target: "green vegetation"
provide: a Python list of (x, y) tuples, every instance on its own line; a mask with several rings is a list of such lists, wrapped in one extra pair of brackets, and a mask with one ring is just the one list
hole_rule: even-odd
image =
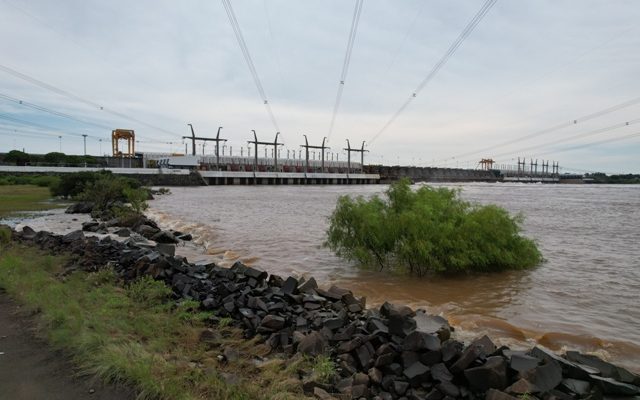
[(68, 155), (58, 152), (51, 152), (44, 155), (36, 154), (30, 154), (17, 150), (13, 150), (0, 157), (0, 161), (6, 163), (24, 166), (25, 165), (42, 165), (42, 164), (58, 166), (75, 166), (94, 165), (97, 163), (96, 158), (91, 156)]
[(17, 185), (34, 185), (42, 187), (53, 187), (60, 183), (60, 179), (58, 176), (44, 175), (22, 175), (20, 176), (0, 176), (0, 186)]
[(594, 183), (611, 184), (640, 184), (640, 174), (627, 174), (611, 175), (607, 175), (603, 173), (595, 173), (591, 174), (586, 174), (585, 178), (592, 178)]
[(0, 218), (14, 212), (38, 211), (64, 206), (50, 201), (51, 195), (48, 189), (41, 187), (29, 185), (14, 185), (12, 186), (0, 186)]
[(336, 377), (337, 371), (336, 373), (335, 365), (331, 358), (325, 355), (321, 355), (316, 357), (313, 361), (313, 372), (318, 381), (321, 382), (327, 383)]
[(347, 196), (340, 197), (335, 210), (330, 217), (330, 226), (327, 232), (326, 245), (338, 254), (349, 259), (356, 260), (365, 265), (377, 264), (380, 268), (394, 266), (421, 275), (427, 272), (450, 273), (479, 271), (484, 272), (532, 267), (541, 262), (542, 257), (534, 242), (520, 235), (521, 216), (512, 217), (506, 210), (494, 205), (485, 206), (473, 205), (460, 199), (459, 191), (443, 188), (433, 188), (426, 185), (413, 192), (407, 179), (392, 185), (386, 192), (386, 200), (374, 195), (370, 200), (359, 197), (353, 199)]
[[(299, 399), (304, 397), (298, 371), (311, 369), (314, 361), (299, 357), (287, 360), (278, 358), (258, 363), (254, 362), (267, 354), (267, 348), (253, 340), (245, 340), (241, 330), (228, 326), (207, 329), (206, 323), (211, 317), (210, 313), (199, 310), (197, 302), (189, 301), (176, 304), (171, 298), (171, 293), (163, 283), (144, 278), (121, 288), (112, 270), (104, 269), (94, 273), (76, 272), (61, 278), (67, 260), (61, 256), (50, 256), (32, 248), (16, 244), (0, 245), (0, 286), (30, 311), (37, 313), (40, 331), (55, 348), (71, 354), (81, 373), (94, 374), (107, 382), (120, 382), (131, 385), (138, 390), (139, 399)], [(220, 361), (217, 356), (230, 346), (240, 353), (239, 359), (232, 362)]]
[[(99, 212), (105, 211), (124, 218), (130, 214), (138, 215), (146, 209), (149, 191), (141, 186), (137, 180), (113, 174), (109, 171), (100, 171), (98, 172), (83, 172), (64, 174), (60, 176), (37, 175), (6, 176), (0, 177), (0, 197), (3, 201), (0, 205), (0, 215), (13, 211), (27, 211), (53, 208), (51, 203), (43, 203), (52, 196), (59, 197), (94, 203), (94, 209)], [(27, 185), (35, 185), (43, 188), (48, 187), (49, 191), (31, 187)], [(122, 203), (129, 203), (130, 207), (125, 207)]]

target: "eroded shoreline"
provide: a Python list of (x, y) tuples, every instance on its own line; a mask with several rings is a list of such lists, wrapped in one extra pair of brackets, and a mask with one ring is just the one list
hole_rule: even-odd
[[(366, 309), (366, 300), (356, 297), (352, 292), (334, 286), (327, 289), (320, 288), (314, 278), (279, 277), (237, 262), (228, 270), (212, 263), (189, 263), (183, 258), (174, 256), (176, 237), (172, 232), (162, 231), (156, 224), (153, 234), (148, 228), (156, 223), (146, 219), (136, 227), (100, 226), (100, 222), (87, 222), (84, 229), (124, 234), (123, 229), (130, 230), (128, 234), (147, 231), (147, 236), (169, 242), (156, 246), (137, 242), (130, 237), (122, 243), (109, 238), (88, 238), (78, 230), (63, 236), (29, 230), (13, 233), (17, 240), (30, 242), (53, 251), (68, 249), (79, 256), (80, 268), (99, 265), (99, 259), (108, 260), (125, 282), (147, 274), (162, 280), (173, 289), (177, 297), (200, 301), (204, 309), (213, 310), (223, 317), (233, 318), (245, 331), (248, 338), (260, 334), (274, 353), (315, 355), (327, 352), (336, 363), (340, 377), (331, 383), (305, 382), (305, 391), (371, 398), (401, 398), (409, 395), (413, 398), (441, 398), (446, 396), (463, 398), (507, 396), (496, 389), (515, 396), (527, 393), (543, 397), (551, 395), (572, 395), (576, 398), (597, 394), (633, 395), (640, 381), (636, 375), (591, 356), (569, 351), (563, 358), (541, 347), (535, 347), (527, 351), (513, 351), (496, 345), (486, 336), (466, 345), (451, 338), (451, 328), (445, 319), (387, 303), (378, 309)], [(610, 378), (624, 381), (615, 384)], [(487, 382), (487, 375), (496, 378)], [(528, 367), (519, 366), (523, 361)]]

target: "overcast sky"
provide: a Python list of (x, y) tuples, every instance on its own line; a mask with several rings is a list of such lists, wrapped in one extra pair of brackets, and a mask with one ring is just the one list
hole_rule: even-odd
[[(199, 136), (214, 136), (218, 125), (236, 155), (256, 129), (259, 140), (273, 140), (276, 130), (262, 104), (221, 1), (174, 1), (0, 0), (0, 64), (96, 104), (90, 105), (37, 86), (0, 68), (0, 152), (22, 147), (28, 152), (82, 153), (82, 133), (88, 134), (87, 152), (93, 154), (110, 152), (110, 128), (135, 128), (139, 151), (185, 151), (181, 136), (189, 134), (188, 122), (193, 124)], [(474, 167), (479, 159), (491, 157), (502, 163), (514, 163), (517, 157), (557, 160), (569, 170), (640, 173), (640, 133), (640, 96), (640, 3), (636, 0), (623, 1), (499, 0), (448, 62), (386, 131), (368, 146), (370, 162)], [(355, 1), (232, 0), (236, 16), (280, 129), (285, 149), (299, 149), (304, 133), (317, 145), (328, 132), (354, 9)], [(329, 145), (337, 152), (345, 146), (347, 138), (356, 146), (373, 138), (421, 82), (484, 3), (479, 0), (365, 0), (341, 104)], [(85, 123), (39, 111), (9, 100), (5, 95), (92, 123)], [(635, 103), (583, 122), (580, 118), (636, 99)], [(545, 133), (546, 129), (574, 121), (578, 123)], [(600, 129), (622, 124), (618, 129)]]

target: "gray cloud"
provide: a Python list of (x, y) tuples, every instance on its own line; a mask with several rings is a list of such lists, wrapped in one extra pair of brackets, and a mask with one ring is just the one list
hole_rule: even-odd
[[(172, 143), (176, 151), (190, 121), (202, 134), (213, 134), (220, 124), (234, 148), (245, 143), (252, 128), (268, 138), (275, 132), (260, 101), (220, 2), (124, 1), (101, 2), (73, 0), (63, 2), (0, 0), (0, 51), (2, 64), (93, 101), (177, 134), (171, 135), (110, 115), (36, 87), (0, 71), (1, 93), (115, 127), (132, 127), (142, 137)], [(523, 1), (500, 0), (453, 57), (396, 122), (370, 148), (373, 161), (413, 163), (447, 159), (449, 164), (473, 165), (480, 157), (492, 157), (491, 151), (461, 159), (452, 157), (537, 131), (639, 96), (640, 29), (636, 27), (640, 12), (637, 1)], [(327, 133), (353, 10), (353, 1), (236, 1), (232, 2), (249, 48), (289, 148), (297, 148), (304, 133), (318, 143)], [(402, 1), (366, 0), (331, 146), (342, 148), (346, 137), (357, 143), (371, 139), (415, 88), (479, 8), (482, 1), (419, 0)], [(563, 165), (594, 170), (639, 172), (640, 139), (634, 139), (552, 154)], [(594, 120), (515, 145), (496, 148), (494, 155), (640, 117), (640, 106), (633, 106)], [(81, 130), (106, 139), (110, 132), (46, 115), (0, 100), (0, 111), (56, 127), (60, 132)], [(40, 152), (50, 151), (56, 140), (15, 137), (17, 146)], [(0, 152), (15, 146), (7, 130), (21, 126), (0, 119)], [(568, 144), (575, 145), (631, 133), (624, 128)], [(81, 152), (82, 142), (65, 137), (63, 152)], [(168, 150), (170, 145), (143, 143), (141, 149)], [(536, 153), (523, 151), (500, 160), (505, 162), (516, 156), (537, 157)], [(98, 141), (90, 141), (89, 150), (97, 154)], [(44, 129), (20, 127), (25, 131), (44, 133)]]

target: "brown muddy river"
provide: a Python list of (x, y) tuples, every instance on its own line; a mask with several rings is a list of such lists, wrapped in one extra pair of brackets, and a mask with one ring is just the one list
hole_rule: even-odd
[(640, 372), (640, 186), (623, 186), (492, 184), (447, 185), (461, 188), (464, 199), (482, 203), (495, 203), (525, 215), (524, 234), (537, 240), (547, 261), (533, 270), (449, 278), (433, 277), (419, 278), (363, 269), (337, 257), (322, 246), (329, 216), (339, 195), (369, 195), (382, 192), (386, 186), (227, 186), (171, 189), (172, 195), (159, 197), (151, 203), (151, 214), (167, 227), (195, 232), (200, 248), (186, 247), (180, 251), (192, 261), (208, 257), (227, 265), (238, 259), (276, 274), (314, 276), (321, 282), (338, 284), (366, 296), (370, 305), (388, 301), (407, 304), (445, 315), (458, 330), (458, 338), (467, 339), (486, 332), (499, 342), (517, 347), (539, 343), (558, 351), (564, 348), (593, 352)]

